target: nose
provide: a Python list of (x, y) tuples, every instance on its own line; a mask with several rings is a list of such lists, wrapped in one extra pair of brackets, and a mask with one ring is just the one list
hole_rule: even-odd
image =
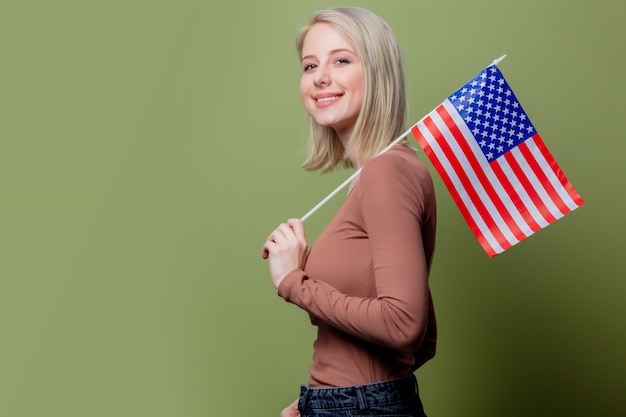
[(330, 73), (326, 67), (324, 66), (319, 66), (315, 74), (314, 81), (315, 85), (319, 87), (325, 86), (329, 86), (331, 84), (331, 80)]

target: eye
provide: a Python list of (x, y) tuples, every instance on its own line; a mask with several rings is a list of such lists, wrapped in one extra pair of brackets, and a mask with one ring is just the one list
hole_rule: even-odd
[(317, 67), (317, 65), (312, 63), (304, 65), (303, 70), (303, 72), (307, 72)]
[(351, 62), (348, 59), (344, 58), (338, 58), (335, 62), (338, 64), (348, 64)]

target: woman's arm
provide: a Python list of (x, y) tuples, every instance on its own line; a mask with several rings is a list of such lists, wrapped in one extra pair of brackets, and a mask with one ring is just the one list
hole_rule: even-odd
[(422, 228), (425, 198), (431, 198), (429, 188), (432, 184), (427, 172), (415, 172), (414, 165), (402, 166), (397, 159), (380, 157), (368, 162), (363, 170), (358, 186), (362, 221), (369, 238), (377, 297), (365, 298), (346, 295), (325, 282), (310, 279), (304, 271), (297, 269), (288, 274), (279, 287), (279, 293), (282, 297), (341, 330), (361, 339), (400, 350), (414, 352), (419, 346), (425, 332), (428, 320), (429, 301), (428, 274), (429, 267), (422, 239)]

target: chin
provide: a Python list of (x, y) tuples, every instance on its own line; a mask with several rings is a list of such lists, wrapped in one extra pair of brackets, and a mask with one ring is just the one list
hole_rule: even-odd
[(316, 123), (324, 127), (332, 128), (336, 128), (340, 126), (341, 122), (334, 119), (322, 118), (320, 119), (313, 119), (317, 122)]

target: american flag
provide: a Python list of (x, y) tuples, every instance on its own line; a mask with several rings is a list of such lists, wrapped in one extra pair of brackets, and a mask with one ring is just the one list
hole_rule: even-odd
[(584, 201), (569, 182), (550, 153), (498, 68), (492, 64), (463, 86), (414, 126), (411, 131), (441, 177), (470, 228), (485, 251), (492, 257), (502, 252), (582, 205)]

